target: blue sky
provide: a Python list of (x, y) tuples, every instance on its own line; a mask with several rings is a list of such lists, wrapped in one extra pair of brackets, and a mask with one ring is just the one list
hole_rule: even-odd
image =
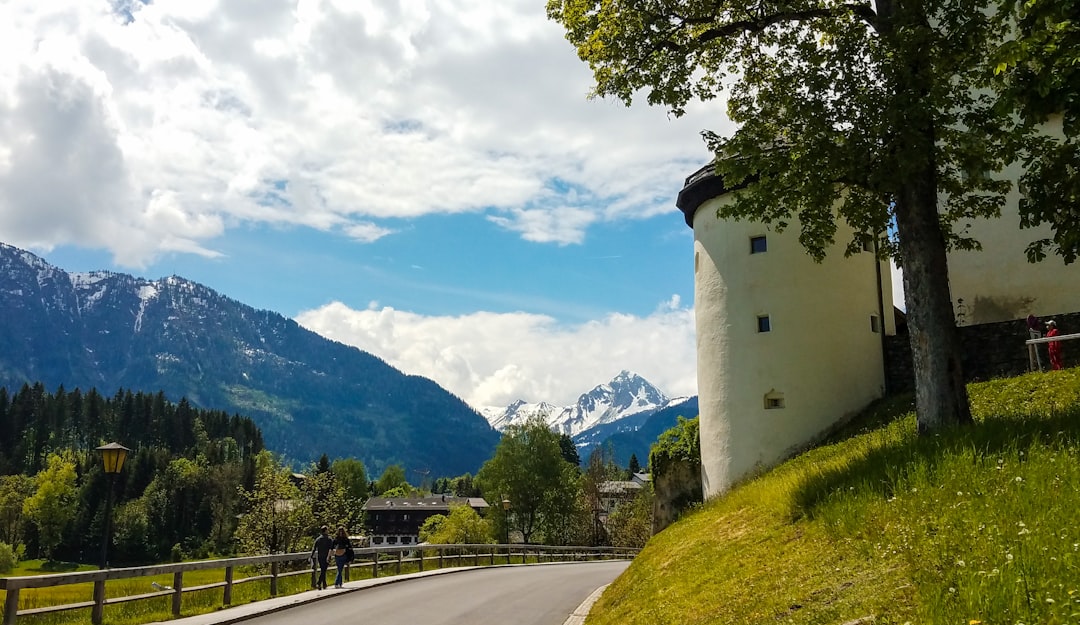
[(692, 233), (673, 204), (684, 178), (708, 159), (699, 131), (730, 130), (720, 102), (694, 105), (678, 120), (659, 108), (588, 99), (592, 76), (544, 13), (544, 0), (160, 0), (150, 3), (108, 0), (11, 0), (0, 4), (0, 241), (31, 250), (69, 272), (108, 269), (155, 279), (176, 273), (240, 301), (294, 318), (310, 329), (374, 353), (406, 372), (428, 376), (478, 407), (505, 405), (518, 399), (566, 404), (624, 369), (638, 372), (671, 396), (696, 394), (693, 318)]
[(693, 103), (681, 119), (660, 109), (587, 98), (593, 79), (538, 0), (161, 0), (8, 0), (0, 4), (0, 241), (32, 251), (69, 272), (108, 269), (155, 279), (176, 273), (254, 307), (276, 311), (325, 336), (368, 350), (408, 373), (428, 376), (477, 407), (504, 406), (518, 399), (566, 404), (625, 369), (637, 372), (672, 397), (696, 394), (691, 231), (673, 205), (684, 178), (708, 160), (700, 131), (732, 132), (721, 102)]

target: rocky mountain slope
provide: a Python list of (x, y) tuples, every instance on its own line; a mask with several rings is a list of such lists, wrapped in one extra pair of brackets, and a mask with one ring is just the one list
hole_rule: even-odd
[(199, 284), (175, 276), (153, 281), (111, 272), (67, 273), (30, 253), (0, 243), (0, 386), (18, 387), (27, 382), (41, 381), (51, 388), (97, 387), (104, 394), (123, 388), (153, 392), (162, 389), (173, 402), (185, 397), (197, 406), (250, 415), (262, 429), (267, 446), (293, 460), (307, 463), (325, 453), (330, 457), (359, 457), (374, 472), (393, 463), (443, 476), (475, 471), (491, 454), (499, 436), (476, 411), (429, 379), (404, 374), (371, 354), (321, 337), (276, 313), (251, 308)]

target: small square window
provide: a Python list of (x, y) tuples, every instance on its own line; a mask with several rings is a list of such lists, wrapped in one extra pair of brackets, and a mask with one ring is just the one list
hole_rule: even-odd
[(771, 326), (770, 317), (767, 315), (762, 315), (757, 317), (757, 325), (759, 333), (770, 332), (771, 330)]
[(764, 408), (767, 410), (783, 409), (785, 407), (784, 396), (783, 392), (779, 392), (772, 390), (764, 396)]
[(865, 252), (874, 252), (874, 247), (873, 240), (869, 238), (864, 238), (862, 242), (862, 250)]
[(767, 250), (767, 242), (765, 236), (755, 236), (750, 239), (751, 254), (765, 253)]
[(871, 331), (874, 333), (880, 333), (880, 326), (879, 317), (875, 315), (871, 315), (870, 320)]

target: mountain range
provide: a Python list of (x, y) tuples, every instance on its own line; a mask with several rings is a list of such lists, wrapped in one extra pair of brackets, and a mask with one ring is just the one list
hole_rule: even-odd
[(638, 374), (623, 370), (610, 381), (581, 394), (575, 404), (560, 407), (548, 402), (528, 403), (521, 399), (504, 408), (486, 407), (480, 410), (493, 428), (502, 431), (535, 415), (541, 415), (552, 430), (569, 435), (576, 445), (583, 460), (598, 446), (611, 447), (617, 463), (626, 466), (632, 453), (644, 465), (647, 461), (650, 445), (662, 432), (676, 424), (678, 415), (693, 419), (698, 414), (697, 397), (670, 398)]
[(204, 286), (175, 276), (153, 281), (113, 272), (67, 273), (31, 253), (0, 243), (0, 385), (12, 389), (38, 381), (50, 388), (95, 388), (109, 394), (120, 388), (151, 392), (162, 390), (173, 402), (185, 398), (195, 406), (249, 415), (262, 430), (266, 446), (294, 462), (310, 462), (322, 455), (361, 458), (373, 474), (396, 462), (407, 470), (449, 476), (475, 471), (491, 455), (500, 436), (475, 409), (427, 378), (405, 374), (370, 353), (324, 338), (278, 314), (246, 306)]

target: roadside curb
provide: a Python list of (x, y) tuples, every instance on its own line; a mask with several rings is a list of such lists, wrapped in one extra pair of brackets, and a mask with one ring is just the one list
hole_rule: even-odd
[(606, 584), (599, 587), (582, 602), (567, 619), (563, 625), (583, 625), (593, 605), (600, 597), (604, 591), (610, 584)]

